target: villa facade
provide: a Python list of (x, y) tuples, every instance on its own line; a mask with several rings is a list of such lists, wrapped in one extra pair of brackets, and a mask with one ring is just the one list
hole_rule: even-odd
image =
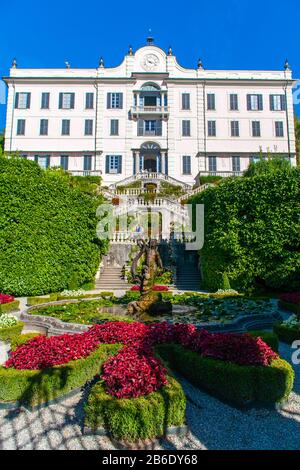
[(199, 175), (240, 175), (248, 166), (250, 161), (260, 154), (280, 154), (295, 164), (296, 158), (292, 88), (294, 83), (288, 63), (282, 71), (241, 71), (205, 70), (200, 60), (196, 69), (187, 69), (179, 65), (171, 48), (166, 52), (152, 43), (152, 38), (148, 38), (147, 45), (134, 51), (131, 47), (120, 66), (112, 68), (106, 67), (102, 58), (97, 68), (85, 69), (71, 68), (69, 64), (63, 69), (20, 69), (14, 61), (8, 77), (4, 78), (8, 88), (8, 97), (5, 148), (6, 152), (17, 152), (29, 159), (34, 159), (42, 166), (60, 166), (76, 175), (101, 175), (105, 185), (114, 185), (131, 176), (143, 172), (160, 173), (192, 186)]

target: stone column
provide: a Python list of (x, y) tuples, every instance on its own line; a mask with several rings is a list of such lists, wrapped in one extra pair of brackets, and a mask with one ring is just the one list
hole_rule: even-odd
[(136, 152), (133, 152), (133, 175), (135, 175), (137, 173), (136, 168)]
[(165, 174), (165, 154), (163, 151), (161, 154), (161, 173)]

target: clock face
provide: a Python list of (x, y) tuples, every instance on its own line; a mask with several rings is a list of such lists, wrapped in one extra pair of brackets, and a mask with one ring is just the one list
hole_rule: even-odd
[(142, 60), (142, 67), (146, 70), (152, 71), (153, 70), (158, 66), (159, 60), (157, 56), (153, 54), (147, 54)]

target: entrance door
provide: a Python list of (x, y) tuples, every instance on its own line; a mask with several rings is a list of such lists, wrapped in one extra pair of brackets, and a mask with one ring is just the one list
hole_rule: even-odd
[(157, 162), (156, 155), (145, 155), (144, 158), (144, 170), (151, 172), (157, 172)]

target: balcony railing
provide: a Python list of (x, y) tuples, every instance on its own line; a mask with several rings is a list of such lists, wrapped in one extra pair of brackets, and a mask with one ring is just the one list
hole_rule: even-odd
[(149, 114), (169, 115), (169, 110), (168, 106), (135, 106), (131, 107), (131, 113), (132, 115)]
[(67, 172), (74, 176), (101, 176), (102, 172), (99, 170), (81, 170), (77, 171), (69, 171)]
[(214, 176), (227, 177), (238, 176), (242, 176), (244, 172), (240, 171), (200, 171), (200, 176)]

